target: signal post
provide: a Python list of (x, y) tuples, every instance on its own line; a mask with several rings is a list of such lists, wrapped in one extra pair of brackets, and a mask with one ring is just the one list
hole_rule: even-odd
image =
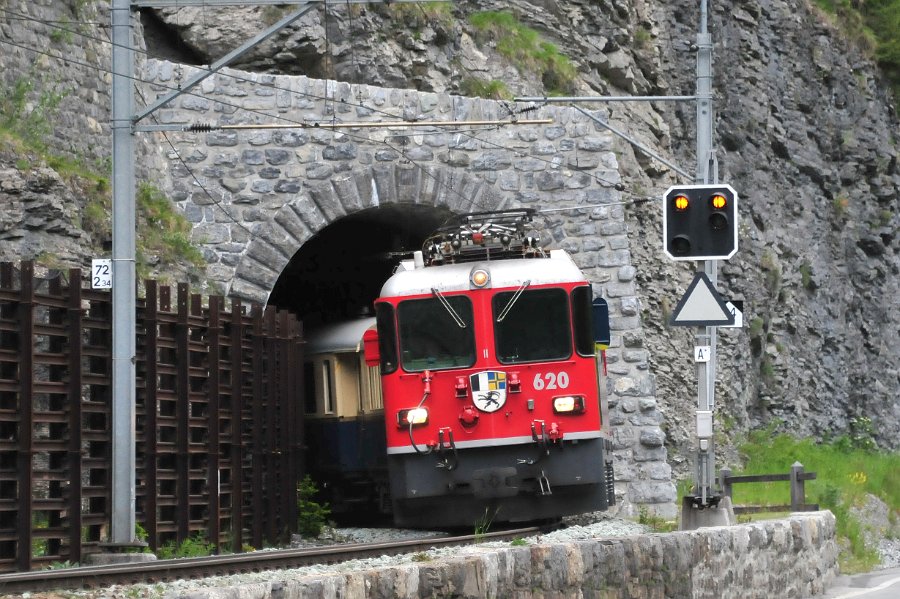
[(696, 415), (697, 433), (695, 484), (690, 494), (683, 498), (680, 528), (685, 531), (705, 526), (734, 524), (735, 520), (730, 500), (714, 487), (715, 469), (713, 434), (713, 412), (715, 401), (716, 326), (733, 325), (734, 319), (715, 289), (717, 278), (717, 260), (731, 258), (737, 250), (737, 194), (730, 186), (718, 184), (718, 165), (713, 142), (712, 95), (712, 40), (707, 28), (707, 0), (700, 0), (700, 30), (697, 36), (697, 77), (696, 81), (697, 121), (695, 185), (670, 188), (663, 197), (663, 234), (664, 252), (674, 260), (697, 260), (697, 272), (694, 280), (673, 314), (672, 325), (698, 326), (694, 351), (698, 383), (698, 395)]

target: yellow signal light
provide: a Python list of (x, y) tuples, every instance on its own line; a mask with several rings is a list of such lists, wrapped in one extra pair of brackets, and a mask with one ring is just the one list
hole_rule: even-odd
[(674, 205), (677, 211), (684, 211), (688, 209), (690, 202), (686, 195), (677, 195), (674, 199)]
[(719, 210), (724, 209), (727, 205), (728, 202), (726, 197), (721, 194), (714, 194), (710, 199), (711, 204), (714, 209)]

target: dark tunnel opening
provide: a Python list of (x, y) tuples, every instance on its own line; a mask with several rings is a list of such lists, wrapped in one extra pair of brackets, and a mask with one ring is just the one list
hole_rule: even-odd
[(270, 296), (268, 304), (294, 312), (302, 319), (306, 330), (325, 324), (354, 318), (371, 313), (373, 302), (401, 259), (411, 257), (412, 252), (420, 249), (425, 238), (452, 214), (449, 210), (426, 206), (406, 205), (400, 206), (393, 205), (364, 210), (340, 219), (325, 228), (303, 244), (282, 272)]

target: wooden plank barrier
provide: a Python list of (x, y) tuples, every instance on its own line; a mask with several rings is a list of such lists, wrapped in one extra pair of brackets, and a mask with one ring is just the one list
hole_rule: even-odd
[(795, 462), (788, 474), (770, 474), (733, 476), (730, 469), (724, 468), (720, 470), (719, 483), (724, 495), (733, 498), (733, 485), (738, 484), (768, 482), (790, 482), (791, 505), (766, 505), (762, 506), (744, 505), (737, 505), (733, 507), (735, 514), (743, 514), (788, 511), (794, 512), (819, 510), (819, 504), (805, 504), (805, 481), (816, 479), (816, 472), (806, 473), (802, 464)]
[[(199, 536), (217, 551), (277, 543), (297, 528), (296, 488), (302, 474), (302, 383), (302, 325), (292, 314), (234, 300), (192, 294), (185, 283), (175, 291), (154, 281), (144, 281), (145, 294), (136, 307), (136, 517), (152, 550)], [(32, 261), (15, 265), (0, 262), (0, 573), (43, 568), (55, 563), (77, 563), (108, 539), (111, 477), (111, 299), (109, 291), (86, 288), (79, 268), (38, 279)]]

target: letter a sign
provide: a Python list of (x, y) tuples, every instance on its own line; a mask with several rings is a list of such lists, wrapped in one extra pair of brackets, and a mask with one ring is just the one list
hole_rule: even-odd
[(704, 272), (697, 272), (694, 279), (676, 307), (670, 322), (671, 326), (718, 326), (733, 325), (735, 316), (728, 308)]

